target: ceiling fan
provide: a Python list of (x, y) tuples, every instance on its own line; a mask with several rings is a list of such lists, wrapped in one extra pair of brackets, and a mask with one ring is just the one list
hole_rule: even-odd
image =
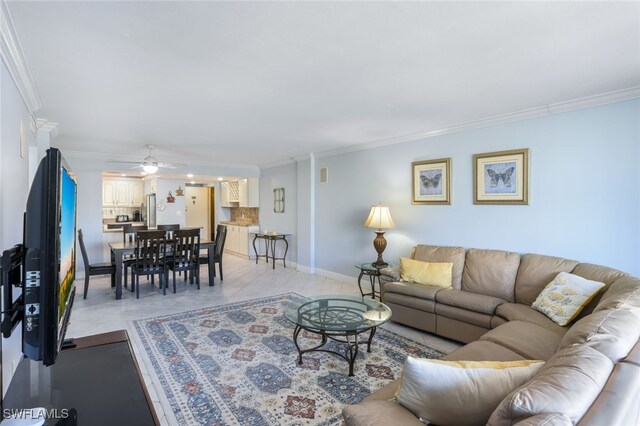
[(121, 161), (108, 161), (109, 163), (128, 164), (137, 164), (132, 168), (142, 168), (145, 173), (149, 174), (153, 174), (157, 172), (159, 168), (169, 168), (173, 169), (179, 166), (182, 166), (182, 164), (178, 164), (160, 163), (152, 154), (153, 149), (155, 149), (155, 145), (148, 144), (146, 146), (149, 151), (147, 156), (141, 162)]

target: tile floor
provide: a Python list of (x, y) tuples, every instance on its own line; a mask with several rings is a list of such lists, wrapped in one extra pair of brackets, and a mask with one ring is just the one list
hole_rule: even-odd
[[(206, 265), (202, 269), (201, 279), (203, 284), (198, 292), (195, 286), (178, 280), (176, 295), (170, 289), (165, 297), (157, 287), (153, 287), (143, 279), (140, 288), (140, 299), (135, 299), (135, 294), (123, 288), (123, 298), (116, 301), (108, 276), (91, 278), (87, 300), (82, 300), (83, 280), (76, 280), (77, 293), (66, 337), (79, 337), (123, 329), (127, 329), (146, 384), (162, 425), (171, 424), (171, 415), (165, 416), (161, 401), (163, 397), (161, 389), (155, 389), (150, 374), (150, 366), (131, 330), (131, 321), (139, 319), (182, 312), (212, 306), (247, 300), (290, 292), (294, 292), (307, 296), (322, 294), (360, 294), (357, 285), (350, 282), (343, 282), (297, 271), (290, 267), (276, 266), (275, 270), (263, 262), (256, 265), (255, 261), (251, 261), (227, 254), (224, 258), (224, 282), (217, 279), (214, 287), (209, 287), (206, 283), (208, 278)], [(457, 343), (390, 322), (385, 325), (387, 329), (446, 352), (450, 352), (458, 347)]]

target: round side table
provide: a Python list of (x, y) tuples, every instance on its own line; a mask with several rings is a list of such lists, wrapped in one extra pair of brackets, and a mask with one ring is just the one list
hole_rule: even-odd
[[(381, 285), (380, 280), (381, 270), (387, 268), (391, 268), (395, 267), (391, 264), (388, 264), (382, 267), (377, 267), (370, 263), (362, 263), (364, 264), (354, 265), (360, 272), (358, 279), (358, 285), (362, 296), (370, 296), (374, 299), (378, 298), (380, 301), (380, 291)], [(361, 281), (363, 277), (368, 275), (371, 287), (371, 291), (367, 293), (364, 292), (362, 286)], [(376, 290), (376, 280), (377, 279), (378, 287)]]

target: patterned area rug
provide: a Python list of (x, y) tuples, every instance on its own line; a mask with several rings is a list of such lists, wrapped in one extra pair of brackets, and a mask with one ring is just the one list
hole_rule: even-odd
[[(282, 315), (286, 304), (305, 299), (295, 292), (282, 295), (142, 320), (134, 321), (135, 330), (153, 367), (156, 375), (178, 424), (279, 425), (328, 425), (341, 423), (341, 410), (345, 405), (356, 403), (385, 384), (399, 377), (406, 355), (439, 359), (444, 353), (380, 328), (374, 337), (371, 354), (366, 352), (366, 345), (362, 345), (355, 363), (354, 376), (348, 377), (348, 363), (338, 356), (322, 352), (304, 353), (302, 366), (297, 363), (298, 354), (292, 339), (294, 325)], [(318, 342), (318, 335), (304, 332), (303, 338), (299, 339), (302, 348), (315, 346)]]

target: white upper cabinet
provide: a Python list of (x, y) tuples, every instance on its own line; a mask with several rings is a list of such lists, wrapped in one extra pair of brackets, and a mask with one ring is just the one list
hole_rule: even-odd
[(259, 179), (255, 178), (245, 178), (239, 180), (239, 207), (259, 207)]
[(220, 198), (221, 206), (224, 207), (231, 207), (229, 196), (229, 182), (225, 181), (220, 183)]
[(255, 178), (242, 178), (238, 180), (228, 181), (221, 182), (220, 187), (221, 193), (220, 198), (222, 207), (259, 207), (259, 179)]
[(103, 206), (107, 207), (138, 207), (142, 204), (144, 196), (143, 183), (140, 179), (133, 179), (129, 180), (125, 179), (116, 179), (104, 178), (102, 188), (103, 192), (102, 194)]

